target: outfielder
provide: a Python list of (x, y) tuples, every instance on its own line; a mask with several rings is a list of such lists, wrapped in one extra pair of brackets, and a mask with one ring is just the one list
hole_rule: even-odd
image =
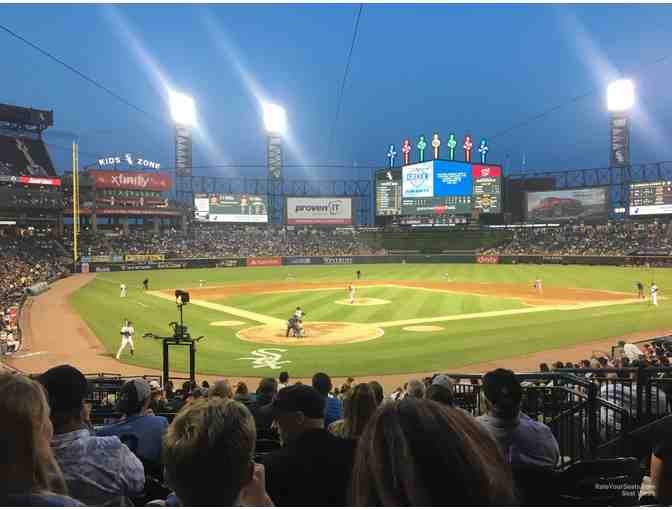
[(354, 304), (355, 299), (355, 295), (356, 291), (354, 285), (352, 284), (348, 285), (349, 299), (350, 304)]
[(654, 282), (652, 282), (650, 290), (651, 301), (651, 305), (658, 306), (657, 300), (657, 296), (658, 288)]
[(116, 355), (116, 360), (120, 359), (120, 355), (127, 345), (130, 346), (130, 350), (132, 357), (134, 354), (134, 345), (132, 337), (134, 333), (134, 329), (131, 321), (125, 321), (121, 329), (121, 345)]
[(127, 288), (125, 284), (121, 282), (120, 287), (120, 297), (122, 298), (127, 297)]

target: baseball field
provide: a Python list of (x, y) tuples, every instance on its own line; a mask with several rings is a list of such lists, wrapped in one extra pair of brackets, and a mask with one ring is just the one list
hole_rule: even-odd
[[(321, 369), (334, 376), (426, 373), (494, 361), (501, 362), (555, 349), (553, 360), (576, 361), (572, 348), (602, 340), (606, 346), (621, 336), (645, 332), (659, 332), (672, 327), (672, 305), (665, 297), (667, 288), (672, 288), (672, 270), (614, 267), (452, 264), (390, 264), (380, 265), (165, 270), (98, 274), (68, 297), (69, 305), (84, 323), (78, 331), (88, 330), (103, 345), (111, 362), (120, 344), (119, 331), (125, 318), (135, 323), (135, 356), (125, 349), (120, 360), (123, 364), (155, 369), (162, 367), (161, 341), (143, 337), (144, 332), (170, 336), (169, 322), (179, 319), (174, 296), (175, 289), (187, 290), (192, 302), (184, 308), (184, 320), (193, 336), (205, 336), (198, 344), (197, 371), (201, 374), (223, 374), (235, 376), (264, 376), (287, 370), (294, 376), (306, 377)], [(640, 280), (648, 288), (653, 278), (661, 291), (658, 308), (637, 298), (635, 284)], [(286, 322), (298, 305), (305, 311), (303, 338), (286, 337)], [(171, 368), (183, 372), (187, 370), (187, 349), (171, 348)], [(350, 304), (346, 287), (353, 282), (356, 289), (355, 302)], [(128, 297), (120, 297), (120, 283), (128, 286)], [(544, 285), (541, 292), (532, 287), (538, 277)], [(142, 280), (149, 278), (150, 291), (143, 291)], [(362, 280), (355, 280), (355, 270), (362, 270)]]

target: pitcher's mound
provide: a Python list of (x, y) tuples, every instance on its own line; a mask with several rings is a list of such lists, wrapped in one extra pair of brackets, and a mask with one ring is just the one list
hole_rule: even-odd
[(212, 326), (239, 326), (245, 324), (244, 322), (235, 320), (225, 320), (223, 321), (218, 321), (210, 322), (209, 325)]
[(370, 340), (384, 336), (384, 331), (380, 328), (372, 325), (338, 322), (304, 322), (305, 337), (286, 337), (286, 328), (275, 325), (263, 325), (242, 329), (236, 335), (242, 340), (258, 343), (271, 344), (312, 346), (356, 343)]
[(349, 299), (338, 300), (334, 302), (337, 304), (351, 306), (369, 306), (389, 304), (391, 302), (383, 299), (373, 298), (356, 298), (352, 304)]
[(402, 329), (406, 331), (419, 332), (433, 332), (440, 331), (444, 330), (444, 328), (440, 326), (424, 325), (421, 325), (417, 326), (409, 326), (402, 328)]

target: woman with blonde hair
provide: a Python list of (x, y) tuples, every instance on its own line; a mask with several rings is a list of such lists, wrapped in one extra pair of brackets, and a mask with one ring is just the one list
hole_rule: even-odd
[(0, 374), (0, 438), (0, 474), (0, 506), (84, 506), (80, 502), (67, 496), (67, 488), (61, 471), (54, 457), (50, 444), (53, 432), (49, 408), (44, 390), (39, 383), (19, 374)]
[(329, 427), (329, 432), (338, 437), (346, 439), (358, 439), (361, 435), (368, 422), (378, 407), (378, 403), (374, 389), (370, 384), (364, 383), (356, 385), (346, 397), (343, 402), (344, 419), (333, 422)]

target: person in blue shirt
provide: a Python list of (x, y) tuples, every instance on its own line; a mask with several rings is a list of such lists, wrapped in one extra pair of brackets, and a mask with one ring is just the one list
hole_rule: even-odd
[(165, 417), (146, 415), (151, 399), (151, 389), (149, 384), (145, 379), (137, 378), (128, 381), (122, 386), (117, 407), (120, 412), (124, 413), (124, 417), (117, 423), (103, 427), (97, 430), (97, 436), (116, 436), (126, 443), (145, 464), (149, 461), (157, 467), (161, 462), (161, 451), (163, 437), (168, 426), (168, 422)]
[(312, 379), (312, 386), (325, 400), (325, 412), (324, 416), (325, 428), (328, 428), (330, 424), (343, 418), (341, 401), (330, 395), (332, 388), (332, 382), (329, 376), (325, 373), (316, 373)]

